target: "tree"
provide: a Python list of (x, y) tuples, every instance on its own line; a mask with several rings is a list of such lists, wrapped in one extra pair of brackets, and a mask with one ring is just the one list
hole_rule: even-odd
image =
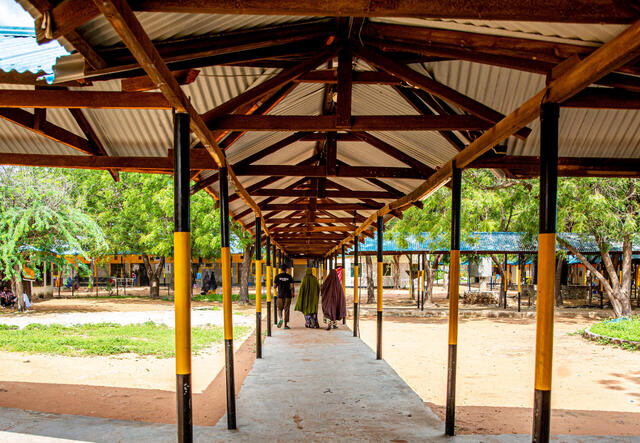
[(0, 213), (0, 271), (11, 283), (13, 293), (18, 297), (20, 311), (24, 309), (22, 277), (23, 267), (28, 266), (37, 272), (37, 266), (44, 262), (55, 262), (59, 267), (67, 265), (60, 253), (70, 253), (87, 257), (86, 251), (98, 250), (105, 245), (103, 233), (97, 223), (84, 211), (84, 202), (80, 195), (72, 191), (73, 183), (48, 169), (0, 167), (0, 197), (3, 209)]
[(400, 256), (398, 255), (393, 255), (392, 258), (392, 272), (393, 286), (395, 290), (399, 289), (400, 271)]
[(249, 232), (242, 229), (241, 225), (234, 223), (232, 229), (239, 244), (243, 249), (243, 260), (240, 273), (240, 290), (238, 298), (238, 301), (242, 303), (249, 303), (249, 295), (248, 290), (249, 280), (252, 273), (251, 271), (251, 267), (253, 256), (255, 249), (254, 241)]
[[(558, 243), (578, 258), (601, 283), (617, 317), (624, 317), (632, 315), (632, 311), (630, 299), (633, 276), (631, 262), (633, 241), (638, 228), (638, 218), (640, 214), (640, 179), (612, 178), (602, 179), (594, 178), (561, 179), (561, 184), (558, 188), (558, 230), (577, 234), (574, 237), (557, 236)], [(579, 250), (579, 242), (594, 241), (600, 253), (605, 272), (599, 271)], [(611, 249), (617, 244), (622, 245), (621, 279), (613, 262)]]
[(366, 261), (367, 285), (367, 304), (375, 303), (374, 286), (374, 271), (372, 263), (372, 259), (371, 255), (366, 255), (365, 261)]

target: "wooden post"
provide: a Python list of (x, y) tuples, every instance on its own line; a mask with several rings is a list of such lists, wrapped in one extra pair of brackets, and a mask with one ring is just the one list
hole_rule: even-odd
[(445, 431), (446, 435), (451, 436), (455, 435), (455, 400), (456, 378), (457, 352), (458, 324), (459, 273), (460, 269), (460, 223), (461, 201), (461, 170), (454, 166), (452, 170), (452, 206), (451, 229), (451, 243), (449, 277), (449, 317), (448, 340), (448, 361), (446, 414)]
[(179, 442), (193, 442), (191, 380), (191, 271), (190, 212), (190, 166), (189, 162), (190, 138), (189, 115), (184, 113), (175, 113), (174, 118), (174, 254), (175, 278), (174, 298), (175, 310), (176, 369), (177, 381), (176, 389), (177, 399), (177, 428)]
[(377, 296), (377, 352), (376, 359), (382, 359), (382, 325), (383, 303), (383, 216), (377, 216)]
[(235, 383), (234, 374), (233, 336), (232, 313), (231, 263), (229, 229), (228, 187), (228, 172), (226, 167), (219, 168), (219, 188), (221, 227), (221, 238), (222, 260), (223, 309), (224, 327), (226, 383), (227, 409), (227, 418), (228, 430), (236, 429)]
[(540, 172), (540, 196), (538, 254), (538, 287), (535, 360), (535, 385), (532, 442), (548, 442), (550, 434), (551, 390), (555, 293), (556, 223), (558, 132), (559, 108), (557, 103), (543, 103), (541, 107)]
[(261, 218), (256, 215), (255, 234), (255, 272), (256, 322), (256, 358), (262, 358), (262, 344), (261, 321), (261, 310), (262, 302), (261, 298), (262, 292), (262, 262), (261, 237), (262, 233), (261, 224)]

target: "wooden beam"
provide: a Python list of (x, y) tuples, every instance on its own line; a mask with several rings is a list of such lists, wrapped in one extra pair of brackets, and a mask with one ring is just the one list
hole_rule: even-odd
[[(414, 88), (407, 88), (399, 86), (394, 86), (394, 89), (418, 112), (423, 115), (436, 115), (419, 96), (415, 92)], [(452, 131), (439, 131), (440, 135), (446, 139), (457, 151), (464, 149), (465, 145)]]
[(421, 172), (424, 176), (430, 176), (435, 170), (397, 148), (370, 134), (366, 132), (357, 132), (354, 134), (364, 141), (393, 158), (400, 161), (413, 168)]
[[(157, 86), (150, 77), (145, 75), (143, 76), (121, 79), (121, 90), (124, 92), (142, 92), (156, 89)], [(173, 71), (172, 73), (176, 80), (181, 85), (185, 85), (193, 83), (196, 79), (200, 71), (195, 69), (185, 69), (187, 70)]]
[[(353, 116), (350, 130), (355, 131), (413, 131), (479, 129), (488, 129), (492, 125), (487, 121), (478, 117), (466, 115), (442, 116), (424, 116), (408, 115), (404, 116), (392, 115), (380, 115), (376, 116)], [(336, 131), (344, 129), (336, 127), (336, 117), (331, 115), (309, 116), (279, 115), (252, 116), (227, 115), (216, 120), (209, 125), (210, 129), (221, 130), (260, 131)]]
[[(102, 156), (108, 156), (108, 153), (97, 134), (84, 114), (82, 110), (78, 109), (69, 109), (69, 111), (89, 142), (94, 146), (97, 153)], [(117, 169), (108, 169), (110, 174), (116, 182), (119, 181), (119, 174)]]
[(55, 90), (10, 90), (2, 89), (0, 93), (0, 107), (11, 108), (81, 108), (104, 109), (168, 109), (172, 108), (161, 93), (145, 92), (146, 93), (130, 92), (83, 91), (70, 91), (65, 89)]
[[(301, 16), (382, 17), (426, 17), (458, 19), (526, 21), (585, 23), (630, 23), (639, 17), (637, 10), (625, 4), (610, 0), (595, 2), (584, 0), (556, 0), (542, 3), (534, 0), (496, 1), (490, 3), (475, 1), (453, 4), (446, 0), (419, 2), (412, 0), (399, 0), (389, 3), (385, 2), (373, 3), (368, 0), (331, 0), (313, 3), (294, 0), (238, 0), (231, 3), (212, 0), (139, 0), (132, 5), (138, 11), (214, 14), (288, 15)], [(52, 9), (50, 15), (52, 24), (58, 35), (66, 34), (96, 17), (100, 12), (95, 6), (82, 0), (65, 0)]]
[[(265, 216), (265, 222), (268, 224), (276, 224), (274, 225), (282, 224), (303, 223), (307, 223), (307, 217), (300, 217), (296, 218), (292, 217), (277, 218), (273, 218), (269, 216)], [(316, 217), (311, 221), (314, 223), (324, 223), (328, 224), (333, 223), (353, 223), (353, 217)]]
[(345, 226), (315, 226), (311, 227), (303, 226), (298, 227), (278, 227), (271, 230), (272, 233), (286, 233), (284, 232), (292, 233), (303, 232), (301, 233), (324, 232), (348, 232), (353, 229)]
[(640, 93), (612, 88), (589, 87), (585, 89), (561, 104), (562, 107), (577, 108), (610, 109), (640, 109)]
[[(386, 191), (327, 191), (325, 197), (332, 198), (381, 199), (395, 199), (395, 197), (390, 193)], [(252, 195), (259, 196), (290, 197), (315, 197), (316, 195), (314, 190), (290, 190), (266, 188), (264, 188), (251, 192)]]
[[(402, 80), (388, 73), (377, 71), (352, 71), (352, 84), (371, 84), (394, 85), (403, 84)], [(313, 83), (336, 84), (338, 83), (338, 74), (336, 70), (325, 70), (314, 70), (302, 75), (293, 81), (299, 83)]]
[[(429, 93), (437, 96), (454, 104), (468, 112), (490, 123), (496, 123), (502, 119), (504, 115), (481, 103), (447, 86), (421, 74), (414, 70), (404, 65), (400, 64), (373, 50), (362, 46), (354, 46), (355, 53), (371, 64), (379, 68), (400, 78), (408, 83)], [(518, 137), (524, 139), (529, 135), (530, 130), (526, 128), (517, 132)]]
[(352, 62), (351, 45), (347, 44), (340, 51), (338, 59), (338, 70), (337, 95), (338, 93), (336, 108), (336, 126), (339, 128), (349, 128), (351, 125), (352, 90), (353, 73)]
[(77, 135), (63, 128), (46, 121), (40, 121), (37, 126), (34, 114), (19, 108), (0, 108), (0, 118), (3, 118), (24, 128), (67, 146), (81, 152), (92, 155), (97, 155), (98, 153), (95, 146), (90, 144), (88, 140)]
[[(317, 208), (327, 210), (339, 210), (343, 211), (364, 210), (369, 210), (378, 209), (384, 205), (382, 204), (371, 205), (360, 203), (317, 203)], [(306, 208), (307, 204), (292, 204), (288, 203), (282, 204), (277, 204), (268, 204), (261, 207), (265, 211), (279, 211), (302, 210)]]
[[(308, 177), (326, 177), (326, 166), (314, 166), (306, 165), (302, 166), (290, 165), (249, 165), (236, 168), (236, 175), (241, 176), (280, 176), (285, 177), (289, 176)], [(384, 167), (342, 166), (337, 166), (336, 177), (364, 178), (369, 177), (419, 179), (426, 177), (417, 170), (410, 168)]]
[(211, 124), (217, 119), (231, 113), (243, 104), (254, 101), (275, 90), (287, 84), (302, 74), (307, 72), (330, 59), (337, 53), (340, 48), (338, 45), (332, 45), (327, 47), (311, 58), (293, 67), (283, 71), (274, 77), (259, 84), (209, 111), (202, 115), (203, 120), (207, 123)]

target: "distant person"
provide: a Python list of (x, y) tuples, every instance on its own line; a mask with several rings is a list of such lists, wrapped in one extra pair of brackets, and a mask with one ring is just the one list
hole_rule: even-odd
[(0, 305), (3, 309), (4, 308), (9, 306), (8, 297), (8, 293), (7, 295), (8, 287), (7, 289), (6, 287), (1, 290), (0, 291)]
[(210, 275), (208, 271), (205, 271), (202, 281), (201, 291), (201, 295), (203, 295), (207, 294), (210, 288)]
[(310, 328), (319, 328), (318, 317), (317, 319), (320, 286), (317, 279), (313, 274), (311, 268), (307, 268), (305, 276), (302, 281), (300, 286), (298, 298), (296, 303), (295, 310), (303, 313), (305, 317), (305, 327)]
[(324, 320), (328, 325), (327, 330), (336, 329), (338, 321), (346, 317), (346, 301), (341, 282), (335, 269), (332, 269), (321, 287), (322, 301), (322, 305)]
[(286, 272), (287, 268), (283, 265), (281, 269), (282, 272), (276, 275), (273, 282), (275, 287), (277, 288), (277, 296), (276, 303), (278, 311), (278, 315), (280, 319), (277, 324), (278, 328), (282, 327), (284, 321), (284, 329), (291, 329), (288, 325), (289, 321), (291, 300), (295, 295), (294, 290), (294, 281), (292, 276)]
[(29, 298), (27, 294), (25, 293), (23, 293), (23, 300), (25, 307), (26, 310), (29, 310), (31, 307), (31, 303)]
[(210, 290), (212, 291), (216, 291), (218, 286), (217, 285), (216, 279), (215, 277), (215, 273), (212, 269), (210, 277)]

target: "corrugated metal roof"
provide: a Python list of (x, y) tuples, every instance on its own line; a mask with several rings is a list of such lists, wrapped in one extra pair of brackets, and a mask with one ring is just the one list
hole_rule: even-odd
[(20, 73), (26, 72), (50, 74), (46, 76), (48, 82), (52, 80), (53, 71), (52, 67), (55, 63), (57, 58), (69, 53), (56, 40), (43, 45), (38, 45), (35, 36), (35, 31), (33, 28), (0, 26), (0, 70), (7, 72), (15, 70)]

